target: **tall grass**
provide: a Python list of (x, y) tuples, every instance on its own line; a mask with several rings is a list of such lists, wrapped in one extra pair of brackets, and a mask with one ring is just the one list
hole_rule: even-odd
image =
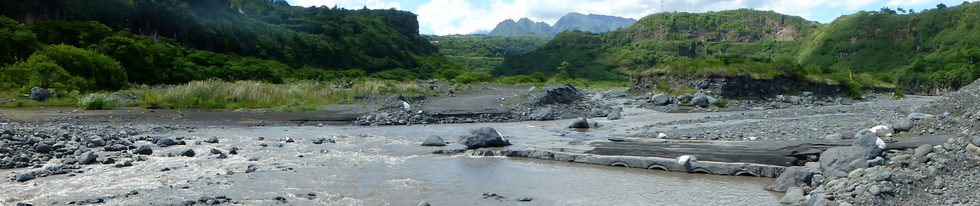
[(356, 96), (372, 94), (422, 94), (430, 92), (428, 89), (414, 82), (402, 82), (379, 80), (367, 80), (353, 83), (350, 88), (340, 88), (328, 83), (312, 82), (298, 82), (286, 84), (274, 84), (255, 81), (246, 81), (228, 82), (216, 80), (207, 80), (205, 81), (194, 81), (184, 84), (164, 87), (143, 89), (137, 93), (142, 93), (142, 104), (147, 107), (154, 108), (173, 108), (182, 109), (193, 108), (216, 109), (261, 108), (272, 108), (287, 111), (306, 111), (315, 110), (324, 105), (337, 104), (352, 100)]
[(103, 93), (93, 93), (80, 98), (79, 99), (76, 106), (86, 110), (101, 110), (112, 109), (118, 105), (118, 103), (115, 98), (111, 95)]

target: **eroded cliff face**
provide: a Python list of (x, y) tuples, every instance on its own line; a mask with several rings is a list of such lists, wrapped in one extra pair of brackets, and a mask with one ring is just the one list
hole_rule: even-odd
[(645, 92), (657, 90), (664, 90), (666, 86), (675, 91), (680, 91), (686, 89), (700, 90), (719, 95), (726, 98), (735, 99), (754, 99), (771, 98), (777, 95), (786, 94), (798, 94), (804, 92), (808, 92), (818, 96), (836, 96), (843, 95), (845, 90), (842, 86), (804, 82), (791, 77), (779, 77), (771, 79), (754, 79), (750, 77), (737, 77), (715, 76), (704, 77), (692, 76), (664, 75), (644, 75), (631, 77), (631, 92)]

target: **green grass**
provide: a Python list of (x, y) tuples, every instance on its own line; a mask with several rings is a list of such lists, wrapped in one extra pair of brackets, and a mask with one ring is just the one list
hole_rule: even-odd
[(77, 103), (77, 106), (82, 109), (89, 110), (109, 110), (114, 108), (120, 104), (111, 94), (101, 93), (92, 93), (80, 98)]
[(27, 93), (21, 92), (15, 89), (10, 89), (6, 90), (0, 90), (0, 100), (5, 100), (0, 103), (0, 108), (13, 108), (36, 107), (64, 107), (76, 105), (78, 98), (76, 93), (55, 93), (52, 98), (42, 102), (35, 101), (30, 98)]
[(179, 85), (142, 89), (134, 92), (141, 94), (142, 106), (149, 108), (172, 108), (181, 109), (196, 108), (209, 109), (270, 108), (285, 111), (316, 111), (320, 106), (353, 102), (354, 97), (371, 94), (427, 94), (433, 91), (414, 82), (404, 82), (381, 80), (367, 80), (356, 82), (349, 88), (337, 88), (327, 83), (315, 82), (299, 82), (287, 84), (275, 84), (252, 81), (245, 81), (229, 82), (214, 80), (195, 81)]

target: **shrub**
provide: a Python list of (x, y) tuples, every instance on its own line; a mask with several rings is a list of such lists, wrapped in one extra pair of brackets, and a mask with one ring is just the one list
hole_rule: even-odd
[(125, 87), (128, 83), (128, 78), (126, 73), (117, 61), (107, 56), (91, 51), (66, 45), (57, 45), (47, 47), (31, 56), (28, 62), (29, 65), (50, 61), (65, 69), (69, 75), (80, 77), (79, 82), (73, 82), (78, 89), (87, 91), (92, 90), (117, 90)]
[(77, 105), (81, 108), (87, 110), (103, 110), (110, 109), (114, 108), (117, 104), (116, 99), (110, 95), (102, 93), (95, 93), (79, 98)]
[(471, 71), (467, 72), (465, 72), (455, 77), (454, 80), (455, 82), (460, 83), (466, 84), (480, 82), (487, 82), (492, 80), (492, 76), (487, 72)]
[(400, 68), (389, 70), (375, 73), (370, 76), (380, 79), (389, 80), (405, 81), (414, 80), (417, 78), (416, 74), (408, 70)]

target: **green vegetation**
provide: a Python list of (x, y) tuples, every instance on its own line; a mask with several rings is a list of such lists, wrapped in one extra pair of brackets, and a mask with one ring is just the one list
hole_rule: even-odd
[(118, 105), (116, 99), (111, 95), (103, 93), (93, 93), (83, 97), (79, 99), (77, 105), (81, 108), (87, 110), (101, 110), (112, 109)]
[(798, 78), (802, 80), (845, 86), (851, 94), (857, 96), (869, 87), (890, 88), (901, 86), (908, 91), (920, 93), (935, 89), (958, 88), (980, 77), (980, 35), (975, 35), (980, 16), (980, 3), (966, 3), (953, 7), (943, 6), (919, 12), (898, 13), (886, 8), (879, 11), (868, 11), (842, 17), (825, 26), (799, 17), (747, 9), (701, 13), (660, 13), (645, 17), (631, 27), (602, 34), (579, 32), (563, 32), (540, 48), (522, 55), (507, 57), (501, 66), (494, 70), (495, 76), (524, 75), (540, 72), (548, 76), (558, 75), (557, 68), (567, 61), (573, 77), (594, 80), (621, 80), (628, 74), (660, 74), (714, 76), (749, 76), (762, 79), (781, 77)]
[(532, 51), (545, 43), (546, 41), (536, 37), (527, 36), (513, 37), (504, 37), (484, 35), (451, 35), (447, 36), (424, 36), (428, 39), (438, 48), (440, 53), (445, 56), (448, 60), (464, 68), (471, 70), (490, 71), (499, 66), (502, 62), (504, 57), (523, 54)]
[(349, 88), (336, 88), (322, 83), (305, 81), (287, 84), (275, 84), (256, 81), (243, 81), (229, 82), (213, 80), (195, 81), (180, 85), (140, 89), (133, 91), (141, 97), (140, 101), (143, 106), (150, 108), (175, 108), (179, 109), (196, 108), (220, 109), (255, 108), (273, 108), (285, 111), (308, 111), (318, 109), (320, 105), (336, 104), (351, 101), (354, 97), (372, 94), (430, 94), (431, 90), (413, 82), (402, 82), (386, 80), (373, 80), (357, 82)]

